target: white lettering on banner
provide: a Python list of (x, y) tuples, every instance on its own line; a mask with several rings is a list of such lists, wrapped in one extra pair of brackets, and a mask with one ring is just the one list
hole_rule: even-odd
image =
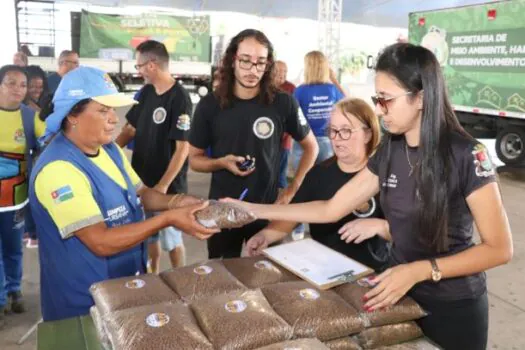
[(129, 212), (125, 205), (123, 205), (116, 208), (108, 210), (107, 213), (107, 217), (109, 217), (105, 220), (114, 221), (115, 221), (127, 216)]
[(151, 18), (125, 18), (121, 20), (121, 27), (126, 28), (145, 28), (143, 27), (150, 28), (152, 27), (157, 28), (170, 28), (170, 24), (167, 19)]

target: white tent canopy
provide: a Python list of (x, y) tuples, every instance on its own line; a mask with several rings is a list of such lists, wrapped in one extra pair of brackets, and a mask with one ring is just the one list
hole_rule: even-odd
[[(197, 11), (201, 10), (208, 11), (226, 11), (247, 13), (265, 17), (293, 17), (317, 19), (318, 0), (262, 0), (256, 1), (234, 0), (113, 0), (55, 0), (55, 2), (65, 2), (86, 3), (94, 5), (117, 7), (134, 6), (149, 6), (175, 8), (183, 10)], [(491, 2), (480, 0), (343, 0), (343, 12), (342, 21), (363, 24), (386, 27), (408, 27), (408, 16), (410, 12)]]

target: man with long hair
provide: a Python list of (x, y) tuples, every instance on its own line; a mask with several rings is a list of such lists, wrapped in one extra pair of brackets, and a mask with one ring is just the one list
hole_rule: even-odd
[[(223, 58), (220, 73), (221, 78), (215, 91), (201, 100), (197, 106), (193, 119), (190, 137), (190, 165), (195, 171), (213, 173), (209, 197), (215, 199), (226, 197), (239, 197), (243, 192), (247, 201), (259, 203), (287, 203), (292, 199), (315, 160), (318, 152), (318, 146), (308, 124), (293, 97), (276, 89), (272, 73), (274, 54), (272, 44), (262, 32), (250, 28), (241, 32), (231, 40)], [(209, 258), (230, 257), (240, 256), (243, 242), (262, 229), (268, 222), (258, 221), (241, 229), (225, 230), (208, 240)], [(289, 133), (305, 150), (295, 178), (286, 189), (282, 191), (278, 199), (278, 184), (282, 137), (285, 132)], [(206, 155), (207, 148), (211, 148), (211, 156)]]

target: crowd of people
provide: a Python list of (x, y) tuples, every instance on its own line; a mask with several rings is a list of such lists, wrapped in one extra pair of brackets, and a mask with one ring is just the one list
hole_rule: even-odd
[[(58, 71), (48, 76), (39, 67), (29, 66), (26, 54), (16, 53), (13, 64), (0, 68), (0, 113), (5, 124), (0, 141), (0, 328), (5, 324), (4, 312), (25, 312), (21, 289), (23, 232), (29, 232), (32, 247), (38, 237), (42, 314), (45, 322), (88, 314), (93, 302), (88, 289), (93, 283), (108, 279), (158, 271), (161, 249), (168, 252), (174, 268), (186, 263), (182, 232), (207, 241), (209, 259), (259, 255), (267, 246), (277, 244), (293, 232), (303, 234), (305, 222), (310, 224), (310, 237), (376, 270), (375, 285), (362, 302), (365, 312), (392, 306), (408, 293), (430, 313), (418, 322), (427, 337), (447, 349), (484, 349), (487, 343), (488, 306), (485, 270), (508, 262), (512, 256), (511, 233), (492, 164), (478, 159), (490, 159), (485, 148), (462, 129), (448, 100), (441, 70), (431, 51), (403, 42), (388, 47), (377, 57), (374, 108), (343, 89), (324, 54), (316, 50), (305, 55), (304, 83), (297, 87), (287, 80), (287, 64), (276, 59), (272, 44), (262, 32), (250, 29), (241, 32), (230, 41), (214, 77), (213, 90), (193, 108), (188, 92), (169, 74), (169, 55), (164, 44), (149, 39), (137, 47), (136, 68), (146, 83), (133, 99), (119, 94), (109, 75), (96, 68), (79, 66), (78, 54), (65, 50), (58, 58)], [(188, 194), (187, 169), (212, 174), (208, 199), (232, 201), (252, 212), (258, 220), (242, 228), (223, 230), (205, 228), (196, 221), (194, 214), (209, 205), (208, 201)], [(123, 128), (114, 142), (118, 118), (115, 108), (131, 105)], [(482, 239), (478, 245), (473, 242), (474, 221)], [(131, 162), (124, 154), (125, 146), (132, 150)]]

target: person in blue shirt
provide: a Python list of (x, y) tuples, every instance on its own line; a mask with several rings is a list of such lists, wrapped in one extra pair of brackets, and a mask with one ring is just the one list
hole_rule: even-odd
[[(169, 226), (174, 226), (201, 239), (210, 237), (215, 231), (206, 228), (197, 223), (194, 213), (206, 207), (208, 203), (194, 197), (180, 194), (166, 195), (144, 186), (121, 149), (112, 141), (118, 119), (114, 108), (134, 104), (134, 100), (118, 93), (110, 77), (98, 68), (80, 67), (65, 75), (54, 96), (52, 105), (42, 112), (51, 114), (46, 118), (46, 139), (49, 143), (38, 159), (33, 169), (30, 182), (30, 203), (33, 216), (38, 225), (42, 314), (44, 321), (58, 320), (87, 314), (94, 303), (89, 291), (91, 284), (104, 280), (145, 273), (147, 252), (145, 241), (159, 230)], [(145, 220), (143, 207), (148, 210), (163, 212), (158, 216)]]
[[(300, 117), (305, 118), (313, 132), (319, 146), (319, 152), (315, 164), (318, 164), (333, 156), (333, 152), (330, 139), (326, 133), (330, 120), (330, 116), (334, 105), (345, 96), (344, 92), (337, 80), (334, 72), (330, 69), (328, 60), (322, 52), (318, 51), (311, 51), (305, 55), (304, 83), (295, 89), (293, 95), (296, 99), (300, 107)], [(293, 169), (297, 169), (302, 155), (302, 148), (295, 142), (292, 149), (292, 163)], [(304, 225), (300, 224), (295, 230), (294, 235), (301, 237), (304, 233)]]

